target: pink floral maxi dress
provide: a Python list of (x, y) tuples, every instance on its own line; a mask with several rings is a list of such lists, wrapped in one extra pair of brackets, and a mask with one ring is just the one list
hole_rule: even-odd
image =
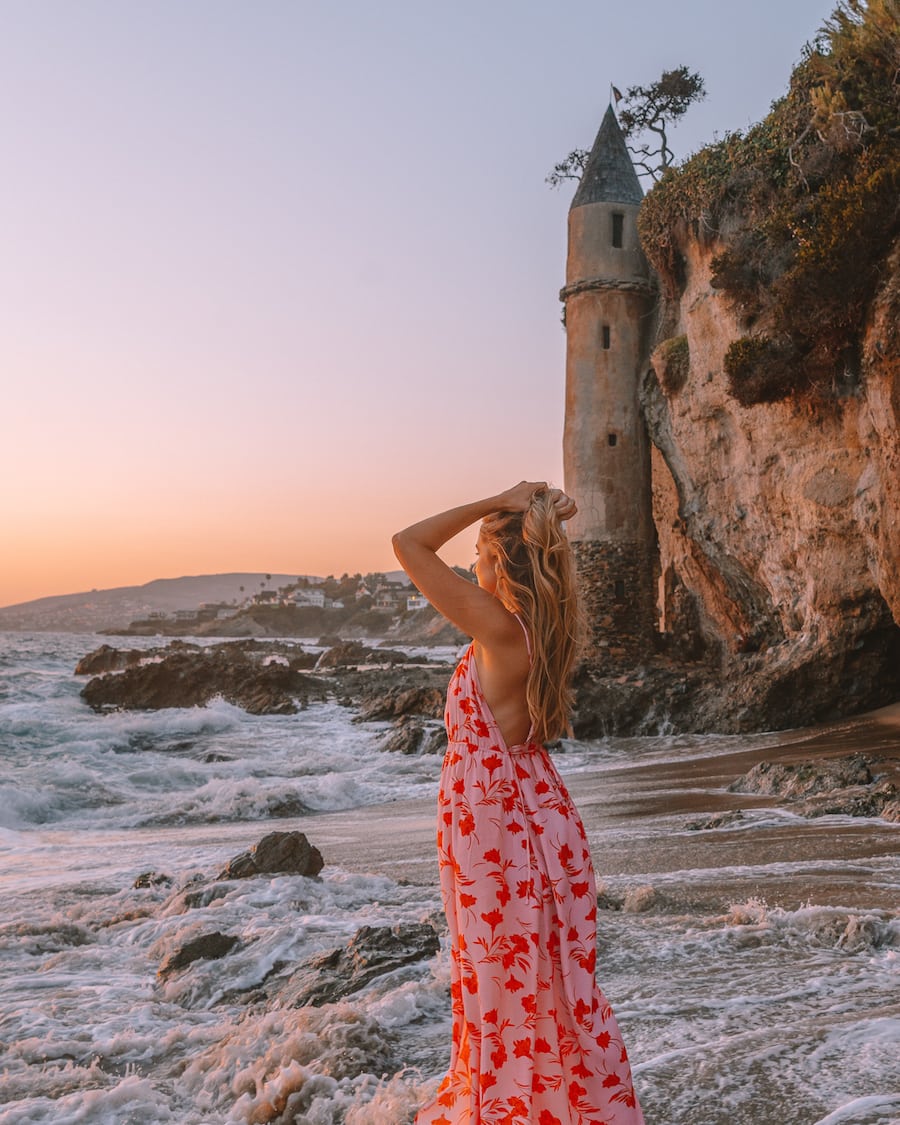
[(445, 718), (449, 742), (439, 790), (437, 841), (442, 894), (451, 940), (451, 989), (453, 1028), (450, 1068), (433, 1101), (417, 1113), (417, 1125), (643, 1125), (643, 1116), (635, 1095), (626, 1051), (609, 1003), (595, 982), (596, 890), (590, 853), (582, 822), (545, 747), (530, 739), (508, 748), (481, 692), (471, 644), (449, 683)]

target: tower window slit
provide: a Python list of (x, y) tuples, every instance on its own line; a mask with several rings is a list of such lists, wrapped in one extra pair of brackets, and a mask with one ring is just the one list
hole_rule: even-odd
[(608, 445), (611, 447), (615, 447), (617, 444), (617, 433), (608, 433)]
[(611, 331), (610, 326), (604, 324), (602, 327), (602, 348), (606, 350), (610, 349), (611, 343)]
[(624, 580), (616, 579), (614, 585), (614, 594), (616, 602), (623, 602), (625, 599), (625, 585)]
[(615, 248), (623, 248), (624, 222), (624, 213), (614, 213), (611, 215), (612, 221), (612, 246)]

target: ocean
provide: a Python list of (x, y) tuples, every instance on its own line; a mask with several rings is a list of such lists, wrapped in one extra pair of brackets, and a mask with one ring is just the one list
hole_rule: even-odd
[[(255, 717), (220, 701), (205, 708), (96, 714), (80, 700), (74, 664), (99, 642), (95, 636), (0, 633), (0, 1121), (3, 1125), (297, 1123), (308, 1125), (408, 1125), (447, 1067), (450, 1037), (447, 950), (396, 969), (333, 1005), (292, 1007), (286, 985), (290, 967), (345, 944), (362, 927), (428, 922), (442, 930), (432, 826), (440, 758), (383, 752), (385, 723), (353, 723), (353, 711), (335, 702), (315, 703), (294, 715)], [(743, 798), (741, 819), (707, 828), (702, 818), (735, 805), (726, 785), (756, 760), (857, 751), (900, 762), (900, 723), (895, 710), (808, 731), (750, 736), (672, 736), (563, 743), (556, 760), (585, 818), (601, 888), (598, 976), (623, 1029), (648, 1125), (883, 1125), (900, 1120), (900, 826), (876, 819), (831, 815), (808, 820), (761, 797)], [(225, 863), (270, 831), (300, 829), (322, 852), (326, 864), (317, 879), (285, 875), (215, 882)], [(160, 976), (160, 964), (188, 939), (213, 930), (236, 939), (229, 953)], [(129, 637), (129, 648), (159, 644)]]

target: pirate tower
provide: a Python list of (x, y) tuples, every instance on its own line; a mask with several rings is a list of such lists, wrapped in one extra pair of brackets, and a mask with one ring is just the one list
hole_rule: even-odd
[(639, 376), (647, 354), (646, 341), (654, 288), (638, 239), (636, 221), (643, 193), (612, 106), (608, 107), (569, 210), (566, 285), (559, 295), (565, 306), (567, 345), (564, 457), (565, 488), (578, 502), (579, 512), (569, 525), (589, 628), (587, 663), (601, 668), (637, 662), (650, 654), (655, 623), (654, 571), (655, 535), (651, 509), (651, 480), (649, 446), (638, 402)]

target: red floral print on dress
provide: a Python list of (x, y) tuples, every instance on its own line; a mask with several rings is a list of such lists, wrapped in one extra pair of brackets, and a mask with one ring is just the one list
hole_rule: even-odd
[(627, 1054), (610, 1005), (596, 983), (596, 889), (590, 853), (582, 823), (546, 749), (534, 741), (508, 748), (479, 687), (472, 645), (449, 683), (445, 718), (449, 741), (438, 798), (438, 846), (442, 893), (450, 934), (452, 1026), (451, 1064), (434, 1100), (416, 1116), (416, 1125), (643, 1125), (643, 1116), (633, 1089)]

